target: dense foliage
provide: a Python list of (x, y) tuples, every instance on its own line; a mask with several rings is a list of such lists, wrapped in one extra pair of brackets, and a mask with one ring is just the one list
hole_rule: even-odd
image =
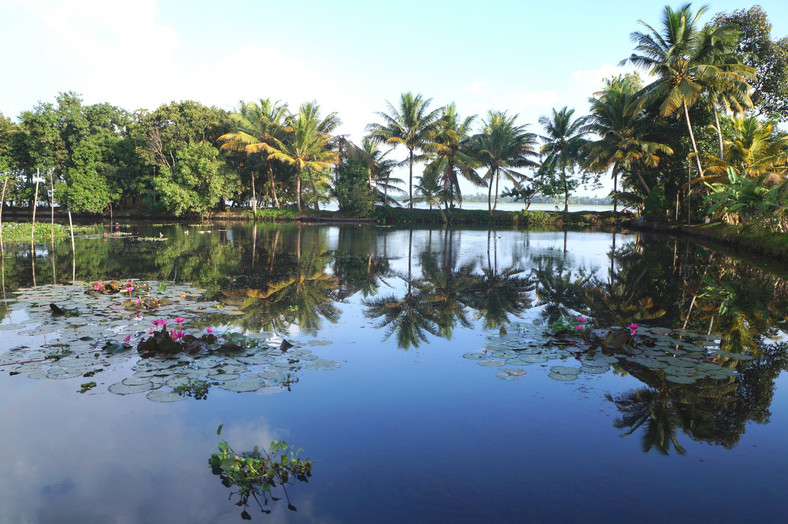
[[(788, 119), (788, 38), (772, 39), (769, 18), (760, 7), (718, 14), (702, 25), (707, 7), (694, 11), (689, 4), (676, 9), (665, 6), (660, 24), (642, 23), (642, 30), (631, 33), (634, 49), (626, 62), (636, 65), (653, 80), (645, 86), (638, 72), (608, 79), (603, 89), (590, 98), (590, 115), (581, 115), (566, 106), (540, 118), (535, 130), (507, 111), (490, 111), (483, 117), (461, 116), (454, 103), (436, 107), (429, 98), (408, 91), (376, 115), (360, 145), (335, 134), (341, 120), (333, 112), (324, 117), (317, 102), (305, 102), (296, 110), (273, 100), (242, 101), (233, 113), (187, 100), (131, 113), (106, 103), (85, 106), (80, 96), (68, 91), (21, 114), (17, 123), (0, 114), (0, 202), (23, 209), (51, 201), (74, 212), (97, 214), (124, 207), (175, 215), (204, 215), (226, 207), (251, 208), (251, 216), (264, 216), (267, 208), (314, 208), (336, 197), (343, 213), (370, 217), (376, 205), (400, 205), (395, 199), (406, 193), (409, 210), (416, 201), (438, 209), (444, 222), (448, 211), (462, 204), (461, 180), (483, 189), (492, 216), (502, 193), (527, 205), (535, 198), (560, 198), (566, 211), (572, 193), (581, 184), (597, 184), (604, 173), (613, 177), (613, 205), (623, 204), (651, 220), (697, 222), (708, 217), (767, 231), (781, 231), (786, 221), (786, 170), (788, 166), (788, 138), (775, 124)], [(744, 194), (768, 195), (768, 213), (733, 213)], [(409, 171), (404, 191), (391, 173), (398, 166)], [(388, 156), (398, 148), (406, 156), (399, 163)]]

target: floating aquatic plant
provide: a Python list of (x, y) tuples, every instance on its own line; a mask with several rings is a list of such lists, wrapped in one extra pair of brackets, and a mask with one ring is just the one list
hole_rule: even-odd
[(209, 462), (213, 473), (221, 478), (222, 484), (229, 488), (236, 488), (240, 500), (235, 504), (244, 508), (241, 515), (244, 520), (252, 519), (247, 510), (250, 496), (256, 501), (262, 512), (267, 514), (272, 511), (264, 507), (268, 505), (269, 500), (276, 501), (281, 499), (273, 495), (273, 490), (280, 486), (291, 511), (296, 511), (296, 507), (291, 503), (286, 488), (286, 484), (293, 484), (295, 480), (307, 482), (312, 473), (312, 460), (297, 457), (302, 450), (294, 448), (283, 441), (272, 441), (268, 450), (255, 446), (253, 451), (239, 454), (221, 437), (222, 425), (217, 428), (217, 434), (222, 441), (217, 445), (219, 452), (211, 455)]
[[(117, 366), (136, 360), (131, 368), (132, 375), (109, 384), (110, 393), (122, 395), (144, 393), (149, 400), (160, 402), (182, 401), (189, 396), (180, 396), (173, 389), (191, 380), (205, 380), (215, 387), (238, 393), (264, 389), (269, 392), (286, 391), (299, 381), (300, 370), (328, 370), (340, 367), (337, 362), (322, 359), (301, 347), (303, 342), (293, 341), (294, 347), (282, 352), (282, 339), (269, 332), (247, 334), (197, 327), (207, 316), (218, 325), (230, 323), (234, 312), (230, 307), (218, 312), (214, 302), (204, 300), (204, 290), (183, 284), (134, 281), (135, 289), (150, 287), (151, 298), (161, 299), (162, 306), (157, 311), (158, 318), (168, 322), (153, 327), (158, 334), (162, 328), (184, 332), (175, 339), (187, 345), (190, 335), (199, 340), (206, 334), (216, 336), (215, 345), (207, 344), (195, 352), (156, 352), (141, 360), (133, 349), (144, 339), (154, 334), (147, 331), (151, 321), (147, 311), (139, 311), (130, 316), (122, 294), (84, 293), (87, 285), (43, 286), (18, 290), (8, 301), (12, 311), (25, 312), (14, 317), (22, 320), (0, 325), (0, 332), (9, 331), (23, 337), (46, 336), (54, 342), (44, 345), (32, 340), (11, 350), (0, 353), (0, 370), (8, 370), (10, 375), (26, 375), (32, 379), (64, 379), (93, 376), (98, 373), (110, 375)], [(53, 316), (48, 304), (53, 303), (75, 306), (81, 314), (75, 317)], [(207, 336), (198, 345), (208, 341)]]

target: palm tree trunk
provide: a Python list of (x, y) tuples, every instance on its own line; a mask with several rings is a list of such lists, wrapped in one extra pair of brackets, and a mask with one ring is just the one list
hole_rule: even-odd
[(650, 194), (650, 189), (643, 178), (642, 175), (638, 169), (633, 166), (633, 171), (638, 179), (640, 181), (643, 186), (645, 190), (647, 195)]
[(497, 210), (498, 197), (499, 193), (499, 186), (500, 174), (499, 170), (496, 170), (496, 180), (495, 195), (494, 202), (493, 211)]
[(723, 140), (723, 136), (722, 136), (720, 124), (718, 116), (718, 112), (716, 106), (714, 108), (714, 114), (717, 133), (718, 137), (719, 153), (719, 158), (722, 159), (724, 154)]
[(297, 208), (299, 213), (303, 212), (302, 211), (301, 200), (301, 171), (302, 170), (298, 169), (296, 174), (297, 204)]
[(685, 117), (686, 122), (691, 140), (695, 157), (699, 177), (703, 176), (703, 172), (698, 151), (697, 145), (695, 139), (694, 134), (692, 130), (688, 111), (688, 107), (685, 100), (683, 102), (683, 106)]
[(4, 199), (7, 186), (8, 178), (5, 178), (3, 181), (2, 193), (0, 193), (0, 250), (2, 250), (4, 246), (3, 247), (2, 228), (2, 214), (4, 203)]
[(617, 211), (617, 181), (618, 175), (617, 166), (614, 166), (613, 171), (613, 178), (614, 182), (613, 193), (613, 209), (614, 215)]
[(413, 181), (413, 151), (412, 147), (409, 151), (409, 210), (413, 210), (413, 196), (412, 192), (413, 186), (412, 179)]
[(268, 168), (269, 180), (271, 187), (271, 194), (274, 205), (276, 209), (280, 209), (280, 205), (277, 197), (273, 172), (272, 166), (270, 160), (267, 161)]
[(36, 214), (37, 202), (39, 183), (39, 169), (37, 168), (35, 189), (33, 205), (32, 212), (31, 239), (31, 257), (34, 257), (33, 249), (34, 239), (35, 220)]
[(50, 185), (51, 189), (50, 202), (51, 228), (51, 240), (53, 255), (54, 258), (54, 180), (53, 182), (54, 174), (54, 170), (52, 170), (50, 176)]
[(307, 168), (307, 172), (309, 176), (311, 186), (313, 193), (314, 207), (315, 211), (319, 211), (318, 195), (317, 193), (313, 175), (311, 169)]
[(566, 176), (566, 169), (564, 166), (562, 169), (562, 180), (564, 189), (565, 201), (564, 213), (568, 213), (568, 205), (569, 191), (568, 182)]
[(493, 175), (494, 177), (493, 171), (491, 171), (488, 192), (488, 211), (490, 215), (491, 217), (492, 215), (492, 195), (493, 179)]
[(253, 213), (256, 218), (256, 216), (257, 202), (255, 184), (254, 172), (253, 169), (250, 173), (251, 179), (252, 198), (253, 204)]

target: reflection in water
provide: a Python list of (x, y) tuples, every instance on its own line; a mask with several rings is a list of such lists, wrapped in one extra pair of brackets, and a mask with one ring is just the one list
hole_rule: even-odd
[[(705, 249), (652, 237), (619, 236), (603, 260), (587, 261), (581, 248), (573, 250), (566, 234), (554, 237), (555, 243), (540, 243), (534, 233), (505, 233), (506, 240), (496, 231), (402, 231), (353, 226), (339, 228), (257, 225), (228, 229), (212, 226), (169, 227), (162, 229), (165, 241), (114, 238), (77, 241), (77, 277), (86, 281), (126, 277), (196, 283), (207, 290), (208, 296), (236, 314), (232, 319), (222, 318), (220, 311), (205, 319), (206, 323), (228, 322), (247, 332), (315, 336), (329, 323), (339, 323), (346, 303), (356, 301), (384, 339), (394, 338), (399, 348), (408, 349), (442, 338), (451, 339), (457, 329), (479, 325), (482, 329), (510, 331), (520, 322), (546, 325), (563, 316), (585, 315), (600, 327), (625, 326), (632, 322), (714, 335), (721, 351), (760, 357), (736, 368), (735, 387), (728, 385), (713, 392), (698, 384), (666, 384), (659, 372), (620, 366), (617, 371), (637, 378), (647, 386), (611, 399), (623, 414), (616, 424), (630, 432), (644, 428), (652, 449), (681, 451), (675, 440), (676, 427), (698, 440), (735, 443), (733, 436), (748, 421), (767, 421), (769, 394), (764, 393), (746, 415), (745, 392), (766, 391), (784, 365), (784, 346), (768, 343), (788, 330), (788, 285), (782, 276)], [(7, 256), (2, 259), (3, 290), (33, 285), (28, 249), (5, 244)], [(56, 274), (66, 274), (74, 255), (67, 242), (50, 247), (52, 263), (37, 267), (37, 283), (55, 281)], [(160, 229), (140, 226), (134, 229), (142, 239), (158, 239)], [(728, 426), (717, 421), (737, 405), (739, 425)], [(9, 301), (0, 301), (0, 319), (9, 315)], [(703, 428), (727, 428), (728, 436)], [(568, 372), (559, 370), (554, 375), (566, 380)], [(552, 358), (556, 355), (530, 355), (534, 358)], [(507, 378), (522, 377), (512, 370)]]

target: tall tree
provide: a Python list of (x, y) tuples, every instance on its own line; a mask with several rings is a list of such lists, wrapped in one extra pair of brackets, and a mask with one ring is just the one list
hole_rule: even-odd
[(370, 139), (377, 141), (403, 145), (408, 151), (409, 181), (408, 185), (409, 199), (409, 209), (413, 209), (413, 164), (422, 158), (416, 155), (416, 150), (423, 151), (424, 147), (434, 136), (441, 113), (441, 108), (430, 111), (428, 110), (432, 99), (424, 99), (421, 94), (414, 95), (409, 92), (401, 95), (399, 108), (394, 107), (391, 103), (387, 101), (388, 113), (378, 111), (377, 115), (382, 119), (383, 123), (372, 123), (367, 126)]
[(633, 172), (647, 195), (651, 191), (640, 171), (641, 163), (654, 168), (659, 162), (660, 158), (659, 154), (672, 154), (672, 149), (664, 144), (648, 138), (648, 130), (652, 127), (650, 121), (640, 112), (630, 110), (637, 102), (636, 94), (640, 87), (637, 79), (621, 76), (608, 81), (604, 91), (589, 99), (591, 111), (587, 121), (587, 130), (598, 136), (598, 140), (588, 142), (586, 148), (588, 153), (586, 159), (589, 169), (599, 172), (610, 170), (614, 182), (613, 191), (613, 204), (615, 213), (617, 202), (617, 184), (619, 175)]
[(747, 81), (739, 72), (726, 70), (716, 65), (720, 60), (720, 43), (728, 40), (723, 33), (729, 33), (730, 29), (721, 27), (716, 31), (703, 31), (699, 24), (700, 18), (708, 8), (703, 7), (693, 14), (690, 4), (686, 4), (676, 11), (669, 6), (664, 7), (661, 32), (644, 22), (639, 21), (649, 32), (632, 32), (631, 39), (636, 44), (634, 53), (621, 63), (630, 62), (645, 69), (657, 79), (640, 91), (641, 101), (639, 108), (654, 103), (659, 104), (660, 115), (667, 116), (677, 113), (684, 116), (693, 149), (696, 165), (700, 177), (703, 172), (697, 145), (690, 120), (689, 108), (696, 103), (704, 89), (710, 84), (735, 84)]
[[(544, 128), (546, 134), (540, 137), (544, 141), (541, 149), (543, 157), (540, 169), (540, 175), (542, 179), (548, 178), (556, 182), (564, 194), (564, 212), (568, 212), (568, 201), (570, 192), (578, 183), (570, 178), (575, 168), (581, 166), (582, 147), (588, 142), (584, 137), (588, 132), (585, 126), (585, 118), (572, 119), (575, 110), (564, 107), (560, 111), (552, 110), (552, 118), (545, 116), (539, 117), (539, 122)], [(556, 188), (556, 183), (550, 185)]]
[(748, 9), (736, 10), (730, 13), (718, 13), (710, 23), (717, 27), (733, 26), (739, 33), (736, 42), (736, 50), (745, 65), (753, 67), (756, 73), (751, 94), (753, 104), (761, 115), (782, 121), (788, 120), (788, 36), (774, 40), (771, 36), (772, 25), (769, 21), (766, 13), (758, 4)]
[(301, 213), (301, 179), (304, 169), (308, 173), (313, 186), (314, 202), (316, 209), (318, 194), (314, 185), (314, 180), (311, 171), (330, 168), (337, 160), (337, 152), (330, 148), (331, 133), (340, 123), (336, 113), (332, 113), (321, 119), (319, 106), (315, 101), (302, 103), (297, 114), (287, 116), (287, 134), (283, 140), (274, 140), (274, 145), (269, 147), (269, 156), (274, 160), (295, 167), (295, 178), (298, 209)]
[[(273, 160), (269, 154), (269, 150), (284, 139), (286, 134), (285, 119), (287, 115), (287, 105), (279, 102), (273, 102), (269, 99), (261, 99), (258, 104), (254, 102), (247, 103), (241, 100), (238, 110), (230, 115), (233, 130), (219, 137), (218, 141), (223, 143), (221, 149), (241, 152), (245, 154), (257, 154), (263, 156), (268, 174), (272, 201), (277, 210), (280, 206), (276, 191), (276, 184), (274, 179)], [(251, 185), (254, 200), (256, 198), (254, 175), (252, 174)]]
[[(517, 187), (521, 187), (521, 181), (526, 177), (521, 173), (517, 172), (513, 168), (528, 167), (537, 167), (537, 163), (530, 159), (539, 156), (535, 149), (536, 141), (536, 135), (526, 131), (526, 125), (517, 125), (516, 120), (519, 115), (508, 116), (505, 112), (489, 111), (486, 119), (482, 123), (482, 131), (473, 137), (472, 142), (476, 154), (482, 163), (487, 166), (488, 170), (484, 177), (488, 184), (488, 210), (491, 215), (497, 207), (499, 179), (502, 174)], [(495, 201), (493, 206), (493, 183), (495, 187)]]
[(472, 149), (469, 143), (471, 128), (476, 116), (461, 118), (456, 109), (456, 104), (452, 103), (445, 107), (436, 127), (436, 131), (434, 139), (423, 147), (429, 152), (432, 159), (425, 168), (425, 175), (432, 172), (437, 174), (441, 184), (446, 210), (457, 199), (461, 200), (461, 192), (458, 178), (461, 176), (475, 185), (483, 187), (484, 183), (475, 168), (482, 164), (472, 156)]

